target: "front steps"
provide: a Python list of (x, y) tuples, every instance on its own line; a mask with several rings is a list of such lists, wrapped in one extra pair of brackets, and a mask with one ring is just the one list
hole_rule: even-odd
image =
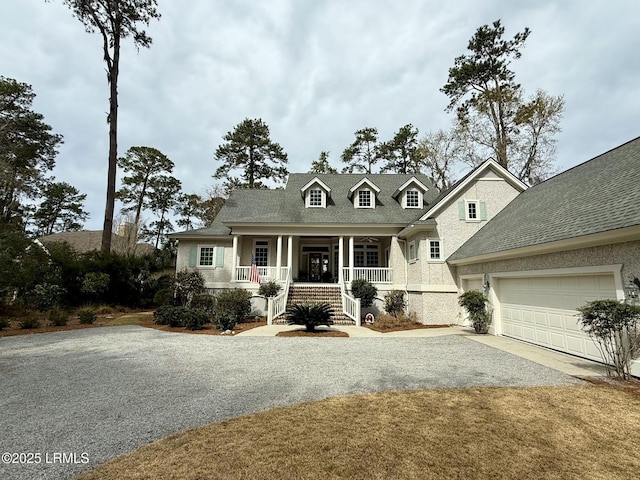
[[(355, 325), (355, 322), (345, 315), (343, 312), (340, 287), (334, 284), (320, 285), (311, 285), (299, 284), (290, 286), (287, 304), (287, 309), (294, 304), (305, 304), (328, 303), (331, 307), (333, 311), (331, 318), (334, 325)], [(273, 323), (277, 325), (287, 325), (286, 315), (274, 319)]]

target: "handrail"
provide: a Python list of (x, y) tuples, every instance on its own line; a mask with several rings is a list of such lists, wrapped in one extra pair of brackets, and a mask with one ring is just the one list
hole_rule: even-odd
[[(392, 275), (393, 269), (388, 267), (353, 267), (353, 275), (354, 279), (363, 279), (372, 283), (392, 283)], [(349, 283), (352, 279), (350, 278), (351, 270), (349, 267), (343, 267), (343, 278), (345, 283)]]
[(355, 321), (356, 326), (361, 326), (361, 308), (360, 299), (350, 296), (347, 292), (344, 286), (344, 283), (341, 283), (340, 286), (341, 292), (341, 296), (343, 308), (343, 313), (348, 317)]
[[(267, 300), (267, 324), (272, 326), (273, 320), (286, 312), (291, 275), (291, 271), (289, 267), (282, 267), (281, 273), (285, 271), (284, 291), (274, 297), (269, 297)], [(281, 285), (284, 282), (280, 281)]]

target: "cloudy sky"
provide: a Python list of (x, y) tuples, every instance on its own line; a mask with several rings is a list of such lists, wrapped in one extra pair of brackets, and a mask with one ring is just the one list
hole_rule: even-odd
[[(540, 88), (553, 95), (564, 95), (566, 106), (558, 143), (557, 168), (563, 171), (640, 135), (640, 4), (634, 0), (546, 1), (461, 0), (454, 2), (417, 0), (157, 0), (162, 18), (147, 29), (153, 40), (152, 48), (136, 51), (130, 39), (123, 44), (119, 90), (119, 155), (135, 145), (156, 147), (172, 159), (185, 192), (202, 194), (216, 182), (211, 177), (218, 165), (212, 155), (224, 135), (245, 118), (261, 118), (270, 126), (271, 136), (289, 154), (289, 171), (306, 172), (322, 150), (329, 150), (331, 164), (340, 167), (340, 154), (353, 140), (356, 129), (377, 126), (382, 141), (389, 140), (400, 127), (410, 122), (423, 133), (449, 128), (452, 115), (444, 111), (448, 98), (440, 91), (456, 56), (465, 53), (468, 41), (479, 26), (501, 19), (508, 38), (527, 27), (532, 30), (521, 59), (513, 64), (516, 77), (529, 94)], [(92, 215), (85, 228), (101, 229), (104, 206), (108, 144), (108, 90), (99, 34), (87, 34), (61, 0), (2, 0), (0, 23), (0, 75), (31, 84), (37, 96), (34, 107), (64, 140), (53, 175), (88, 194), (86, 207)]]

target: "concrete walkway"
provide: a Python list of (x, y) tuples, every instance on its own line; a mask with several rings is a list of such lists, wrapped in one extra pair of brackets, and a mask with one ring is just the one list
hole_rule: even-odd
[[(492, 335), (477, 335), (469, 328), (458, 326), (409, 330), (384, 333), (378, 332), (365, 327), (349, 326), (334, 326), (329, 329), (347, 332), (350, 338), (376, 337), (381, 338), (416, 337), (437, 337), (449, 335), (461, 335), (475, 341), (496, 349), (513, 354), (572, 376), (578, 377), (605, 376), (607, 371), (602, 364), (578, 357), (566, 354), (510, 338)], [(237, 335), (258, 337), (269, 336), (275, 336), (280, 332), (301, 329), (300, 325), (269, 325), (248, 330)]]

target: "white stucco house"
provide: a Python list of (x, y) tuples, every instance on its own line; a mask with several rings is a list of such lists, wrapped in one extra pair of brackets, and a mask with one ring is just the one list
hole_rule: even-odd
[(350, 280), (362, 277), (376, 285), (380, 299), (391, 289), (406, 291), (409, 307), (424, 324), (460, 324), (465, 318), (457, 304), (457, 295), (468, 289), (484, 289), (491, 299), (494, 315), (491, 334), (506, 335), (588, 358), (600, 359), (591, 340), (578, 329), (575, 308), (591, 300), (606, 298), (624, 300), (629, 278), (640, 275), (640, 137), (530, 188), (492, 160), (488, 160), (441, 194), (425, 175), (368, 174), (290, 174), (284, 190), (234, 190), (213, 224), (207, 228), (171, 234), (179, 243), (176, 269), (194, 268), (203, 273), (210, 290), (241, 287), (257, 292), (259, 284), (250, 280), (252, 257), (262, 279), (270, 278), (283, 283), (283, 294), (268, 303), (268, 322), (278, 322), (291, 296), (321, 298), (317, 290), (336, 294), (345, 322), (360, 323), (359, 305), (349, 294)]

